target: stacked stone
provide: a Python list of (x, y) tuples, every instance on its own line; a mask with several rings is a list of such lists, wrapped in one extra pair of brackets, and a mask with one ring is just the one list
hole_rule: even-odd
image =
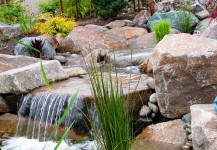
[(187, 114), (182, 117), (183, 127), (187, 133), (188, 135), (188, 139), (185, 144), (182, 148), (182, 150), (192, 150), (193, 149), (192, 142), (192, 138), (191, 123), (191, 113), (189, 113)]
[[(159, 113), (159, 108), (157, 102), (157, 97), (156, 93), (154, 93), (150, 96), (149, 101), (147, 105), (143, 105), (140, 110), (139, 112), (139, 116), (143, 118), (149, 118), (147, 119), (153, 121), (154, 117), (155, 119)], [(154, 80), (152, 77), (149, 77), (147, 81), (148, 86), (152, 89), (154, 90), (155, 89), (155, 85)]]

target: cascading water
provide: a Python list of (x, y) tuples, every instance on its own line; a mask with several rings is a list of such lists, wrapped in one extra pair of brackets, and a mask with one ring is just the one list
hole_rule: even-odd
[[(39, 94), (35, 96), (28, 95), (23, 98), (21, 106), (18, 113), (19, 121), (18, 119), (17, 131), (16, 136), (25, 136), (29, 138), (41, 140), (39, 141), (46, 141), (49, 137), (51, 133), (53, 128), (58, 122), (60, 118), (63, 114), (66, 108), (69, 104), (72, 98), (72, 97), (67, 96), (63, 96), (53, 95), (48, 93), (46, 94)], [(87, 106), (83, 99), (78, 97), (77, 97), (74, 102), (74, 103), (65, 119), (61, 125), (61, 126), (66, 128), (70, 126), (73, 121), (72, 131), (73, 130), (78, 131), (82, 133), (87, 133), (89, 130), (87, 115)], [(57, 133), (56, 131), (54, 139), (58, 139), (58, 131)]]
[[(62, 115), (72, 99), (73, 96), (53, 95), (49, 93), (40, 94), (33, 96), (29, 95), (23, 96), (22, 101), (20, 108), (18, 112), (18, 121), (16, 133), (16, 138), (13, 138), (7, 141), (3, 144), (2, 150), (17, 149), (23, 148), (23, 146), (25, 150), (31, 150), (34, 146), (34, 149), (41, 149), (49, 138), (52, 131), (57, 124)], [(90, 130), (90, 124), (87, 117), (89, 113), (94, 120), (95, 118), (94, 124), (98, 124), (95, 109), (89, 104), (80, 97), (77, 97), (74, 102), (68, 114), (64, 120), (61, 125), (60, 130), (57, 130), (53, 138), (56, 142), (63, 134), (65, 129), (69, 127), (73, 123), (71, 130), (77, 132), (88, 135)], [(88, 141), (81, 144), (74, 145), (69, 147), (64, 141), (62, 144), (63, 149), (67, 148), (72, 149), (87, 149), (90, 147), (94, 148), (95, 144), (94, 142), (88, 142)], [(55, 147), (56, 143), (50, 141), (48, 145), (46, 145), (46, 149), (52, 149)], [(29, 147), (25, 149), (27, 142)], [(74, 141), (73, 139), (67, 140), (68, 141)], [(19, 144), (17, 143), (19, 140)]]

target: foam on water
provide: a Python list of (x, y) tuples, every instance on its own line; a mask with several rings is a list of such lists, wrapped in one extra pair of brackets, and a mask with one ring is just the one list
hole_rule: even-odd
[[(15, 138), (12, 138), (3, 142), (3, 147), (0, 148), (3, 150), (42, 150), (46, 143), (46, 145), (45, 150), (54, 150), (55, 147), (57, 143), (50, 141), (43, 142), (39, 142), (39, 140), (35, 139), (28, 139), (24, 137), (18, 137), (20, 138), (13, 137)], [(95, 141), (86, 141), (82, 143), (72, 145), (72, 146), (67, 145), (64, 141), (60, 144), (58, 150), (66, 150), (64, 149), (71, 150), (95, 150), (97, 149)]]

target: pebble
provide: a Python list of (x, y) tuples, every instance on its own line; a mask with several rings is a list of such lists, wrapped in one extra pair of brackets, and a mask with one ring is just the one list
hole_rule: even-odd
[(149, 100), (150, 102), (156, 104), (157, 102), (157, 95), (158, 94), (154, 93), (150, 96)]
[(185, 145), (189, 147), (192, 147), (192, 142), (191, 141), (187, 141)]
[(151, 110), (155, 113), (158, 113), (159, 111), (159, 109), (155, 104), (148, 102), (148, 105)]
[(188, 136), (188, 140), (191, 141), (192, 141), (192, 134), (189, 134)]
[(140, 116), (143, 117), (148, 116), (151, 112), (150, 108), (148, 106), (144, 105), (143, 105), (140, 110), (139, 113)]
[(151, 113), (151, 117), (154, 118), (156, 118), (157, 114), (155, 113)]
[(185, 130), (190, 134), (192, 133), (190, 128), (186, 128)]
[(190, 150), (190, 147), (186, 145), (185, 144), (182, 148), (182, 150)]
[(67, 61), (67, 59), (63, 56), (56, 55), (55, 57), (54, 55), (54, 60), (57, 60), (61, 63), (66, 63)]
[(151, 77), (150, 76), (147, 80), (147, 84), (150, 88), (155, 89), (155, 82), (153, 78)]

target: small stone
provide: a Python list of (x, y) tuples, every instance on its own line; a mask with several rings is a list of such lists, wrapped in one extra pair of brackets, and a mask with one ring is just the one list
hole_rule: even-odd
[(151, 117), (154, 118), (156, 118), (157, 114), (155, 113), (151, 113)]
[(0, 96), (0, 113), (5, 112), (9, 112), (10, 110), (7, 103), (6, 104), (6, 100)]
[(183, 126), (184, 129), (188, 128), (187, 124), (185, 122)]
[(190, 123), (191, 121), (191, 113), (189, 113), (187, 114), (182, 117), (182, 121), (186, 123)]
[(189, 128), (184, 129), (190, 134), (192, 133), (191, 129)]
[(154, 93), (150, 96), (149, 100), (150, 102), (156, 104), (157, 102), (157, 95), (158, 94)]
[(187, 141), (187, 143), (185, 145), (189, 147), (192, 147), (192, 142), (191, 141)]
[(78, 57), (78, 55), (77, 54), (73, 54), (70, 56), (74, 57)]
[(151, 77), (150, 76), (147, 80), (147, 84), (150, 88), (155, 89), (155, 80)]
[(190, 150), (190, 147), (186, 145), (185, 144), (182, 148), (182, 150)]
[(80, 67), (75, 67), (73, 68), (64, 68), (64, 70), (69, 77), (74, 77), (84, 75), (88, 73), (82, 68)]
[(148, 105), (151, 110), (155, 113), (158, 113), (159, 111), (159, 109), (155, 104), (148, 102)]
[(67, 59), (63, 56), (62, 56), (56, 55), (58, 56), (54, 56), (54, 60), (57, 60), (61, 63), (66, 63), (67, 61)]
[(139, 113), (140, 116), (143, 117), (148, 116), (151, 112), (150, 108), (148, 106), (144, 105), (143, 105), (140, 110)]
[(192, 141), (192, 134), (189, 134), (188, 136), (188, 140), (191, 141)]

